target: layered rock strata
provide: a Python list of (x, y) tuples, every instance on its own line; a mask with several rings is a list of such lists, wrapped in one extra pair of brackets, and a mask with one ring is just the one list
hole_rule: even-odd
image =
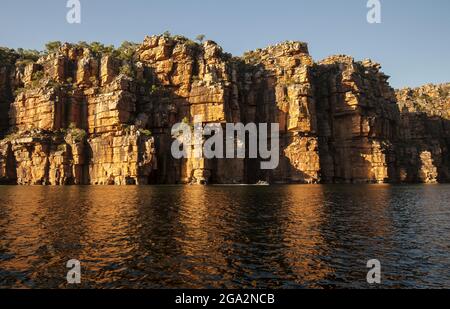
[[(247, 53), (241, 58), (232, 57), (211, 40), (200, 45), (182, 37), (152, 36), (126, 54), (98, 51), (89, 46), (67, 44), (35, 61), (20, 62), (20, 56), (9, 50), (0, 55), (0, 149), (0, 179), (2, 183), (63, 185), (68, 184), (148, 184), (203, 183), (255, 183), (262, 180), (274, 183), (372, 183), (395, 182), (444, 182), (449, 180), (449, 87), (445, 85), (395, 91), (388, 85), (388, 77), (380, 71), (380, 65), (367, 60), (358, 62), (347, 56), (333, 56), (316, 63), (309, 54), (307, 44), (299, 42), (288, 42)], [(261, 159), (202, 159), (198, 158), (174, 159), (171, 153), (173, 124), (181, 122), (191, 125), (200, 118), (201, 125), (235, 123), (280, 123), (280, 163), (275, 170), (260, 170)], [(188, 151), (193, 153), (195, 144), (204, 140), (190, 142)]]
[(442, 85), (427, 85), (414, 89), (400, 89), (396, 94), (399, 108), (401, 112), (401, 120), (399, 128), (400, 152), (398, 155), (399, 163), (399, 180), (403, 182), (419, 182), (428, 183), (447, 182), (450, 178), (450, 84), (444, 84)]
[(399, 116), (394, 90), (387, 83), (388, 77), (380, 71), (380, 65), (367, 60), (362, 62), (356, 62), (353, 58), (346, 56), (333, 56), (318, 63), (315, 68), (315, 81), (317, 104), (317, 121), (319, 125), (319, 143), (323, 182), (355, 183), (364, 182), (382, 183), (395, 180), (395, 153), (394, 144), (397, 137), (397, 127)]

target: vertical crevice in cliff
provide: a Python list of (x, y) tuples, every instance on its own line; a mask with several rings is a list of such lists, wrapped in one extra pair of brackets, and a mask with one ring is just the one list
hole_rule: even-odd
[(19, 56), (15, 51), (5, 48), (0, 47), (0, 140), (6, 136), (10, 132), (9, 119), (9, 113), (10, 105), (14, 100), (14, 90), (15, 92), (14, 82), (16, 70), (15, 64)]

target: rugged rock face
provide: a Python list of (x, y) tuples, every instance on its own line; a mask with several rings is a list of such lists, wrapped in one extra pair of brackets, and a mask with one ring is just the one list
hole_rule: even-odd
[[(70, 184), (103, 184), (255, 183), (261, 180), (284, 183), (435, 182), (449, 180), (449, 86), (427, 86), (395, 92), (389, 85), (379, 65), (368, 60), (360, 62), (346, 56), (333, 56), (315, 64), (304, 42), (288, 42), (247, 53), (242, 58), (233, 58), (211, 40), (199, 45), (183, 37), (153, 36), (124, 53), (100, 51), (91, 46), (66, 44), (36, 61), (20, 61), (20, 56), (9, 50), (0, 55), (0, 139), (0, 183), (65, 185)], [(261, 159), (175, 159), (171, 156), (172, 125), (181, 122), (191, 125), (199, 118), (203, 126), (212, 123), (257, 123), (280, 123), (280, 163), (275, 170), (260, 170)], [(195, 144), (206, 140), (191, 141), (189, 152), (193, 153)]]
[[(238, 164), (236, 169), (223, 168), (213, 160), (199, 159), (192, 157), (188, 159), (176, 160), (170, 155), (172, 141), (171, 130), (173, 125), (182, 121), (192, 124), (195, 116), (200, 117), (203, 124), (214, 123), (224, 123), (239, 119), (237, 106), (233, 106), (232, 95), (233, 88), (232, 81), (232, 70), (227, 61), (230, 57), (224, 54), (221, 48), (213, 42), (209, 41), (202, 46), (196, 44), (183, 38), (170, 38), (162, 36), (155, 36), (146, 38), (136, 52), (137, 59), (141, 72), (138, 77), (143, 79), (141, 88), (138, 95), (137, 120), (140, 126), (144, 126), (152, 131), (155, 138), (158, 166), (153, 182), (162, 183), (204, 183), (209, 181), (222, 182), (243, 182), (243, 166), (235, 161), (227, 164)], [(215, 168), (214, 180), (210, 179)]]
[(320, 171), (317, 129), (316, 109), (312, 76), (313, 61), (310, 55), (306, 44), (299, 42), (289, 42), (248, 53), (243, 58), (244, 65), (237, 69), (241, 77), (238, 83), (238, 100), (241, 107), (241, 118), (243, 122), (270, 123), (280, 123), (280, 163), (277, 169), (268, 173), (252, 173), (248, 174), (250, 182), (256, 182), (260, 179), (276, 182), (318, 183), (320, 179)]
[(361, 62), (356, 62), (348, 56), (333, 56), (316, 64), (315, 77), (319, 129), (320, 153), (323, 181), (351, 183), (365, 182), (382, 183), (393, 179), (395, 160), (393, 144), (397, 134), (396, 130), (399, 116), (394, 90), (387, 83), (388, 77), (379, 71), (381, 66), (368, 60)]
[(14, 86), (13, 83), (14, 83), (15, 63), (17, 59), (17, 55), (13, 50), (5, 49), (0, 49), (0, 137), (1, 139), (9, 128), (8, 123), (9, 122), (8, 117), (9, 107), (13, 99), (13, 95), (12, 90)]
[(444, 84), (442, 85), (427, 85), (414, 89), (402, 89), (397, 92), (398, 105), (401, 112), (401, 120), (399, 128), (400, 150), (398, 155), (399, 161), (399, 180), (406, 182), (420, 182), (429, 183), (444, 182), (450, 180), (450, 84)]
[(89, 49), (76, 47), (66, 44), (57, 52), (41, 58), (37, 63), (30, 63), (24, 68), (16, 68), (21, 84), (14, 90), (20, 90), (9, 109), (9, 134), (0, 146), (2, 150), (0, 168), (3, 172), (0, 176), (4, 181), (22, 184), (48, 184), (52, 185), (75, 184), (147, 184), (155, 164), (153, 138), (130, 123), (136, 110), (135, 84), (128, 76), (118, 74), (111, 59), (93, 54)]

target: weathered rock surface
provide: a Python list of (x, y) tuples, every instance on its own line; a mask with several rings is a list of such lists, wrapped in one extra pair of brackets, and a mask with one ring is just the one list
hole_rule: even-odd
[(0, 146), (1, 151), (0, 160), (0, 177), (5, 181), (21, 184), (46, 184), (53, 185), (76, 184), (148, 184), (150, 176), (156, 167), (153, 138), (144, 134), (132, 123), (136, 109), (136, 86), (130, 77), (118, 74), (119, 60), (94, 55), (89, 49), (76, 47), (67, 44), (61, 47), (60, 51), (41, 58), (37, 64), (30, 64), (25, 67), (21, 81), (23, 89), (9, 106), (9, 134)]
[(241, 118), (246, 120), (243, 122), (268, 123), (280, 123), (280, 163), (277, 169), (268, 173), (252, 173), (248, 174), (250, 182), (256, 182), (263, 179), (272, 182), (283, 182), (316, 183), (320, 182), (320, 171), (316, 111), (312, 75), (313, 61), (310, 55), (306, 44), (299, 42), (288, 42), (244, 54), (244, 65), (236, 69), (242, 78), (238, 82), (238, 100), (237, 105), (241, 106)]
[[(211, 40), (199, 45), (183, 37), (151, 36), (125, 56), (114, 52), (100, 52), (88, 46), (66, 44), (36, 61), (18, 62), (19, 56), (10, 50), (0, 56), (0, 138), (4, 138), (0, 143), (0, 182), (28, 185), (104, 184), (205, 183), (256, 183), (261, 180), (276, 183), (330, 183), (443, 182), (449, 180), (450, 111), (449, 100), (449, 85), (429, 85), (416, 89), (405, 89), (395, 92), (388, 84), (388, 77), (380, 71), (380, 65), (367, 60), (359, 62), (348, 56), (332, 56), (316, 64), (309, 54), (307, 44), (300, 42), (288, 42), (246, 53), (242, 58), (233, 58)], [(180, 121), (193, 125), (195, 119), (200, 119), (203, 125), (211, 123), (280, 123), (280, 165), (274, 170), (260, 170), (261, 159), (175, 159), (171, 156), (172, 126)], [(194, 140), (188, 149), (192, 154), (195, 144)]]
[(396, 137), (396, 132), (399, 115), (394, 91), (387, 83), (388, 77), (379, 71), (381, 66), (368, 60), (361, 62), (356, 62), (353, 58), (346, 56), (333, 56), (318, 63), (315, 68), (315, 82), (317, 102), (317, 120), (319, 127), (320, 152), (323, 181), (328, 182), (356, 183), (363, 182), (383, 183), (392, 180), (394, 172), (395, 156), (393, 143)]
[(0, 137), (1, 139), (9, 128), (8, 122), (9, 124), (8, 114), (10, 105), (13, 100), (13, 92), (15, 76), (15, 64), (17, 60), (18, 56), (14, 51), (4, 48), (0, 48)]
[(401, 120), (399, 128), (400, 150), (399, 157), (400, 181), (409, 182), (418, 182), (429, 183), (444, 182), (450, 180), (450, 84), (444, 84), (442, 85), (427, 85), (414, 89), (404, 89), (398, 90), (396, 94), (399, 108), (401, 112)]

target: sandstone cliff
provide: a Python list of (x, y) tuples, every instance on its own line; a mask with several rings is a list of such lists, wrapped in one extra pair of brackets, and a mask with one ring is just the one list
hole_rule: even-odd
[[(347, 56), (333, 56), (316, 63), (309, 54), (306, 42), (288, 42), (247, 53), (242, 58), (232, 57), (211, 41), (199, 44), (182, 37), (162, 36), (147, 37), (142, 44), (126, 44), (117, 50), (85, 44), (65, 44), (39, 57), (26, 57), (21, 53), (5, 49), (0, 50), (0, 175), (2, 183), (63, 185), (68, 184), (119, 184), (230, 183), (253, 183), (264, 180), (274, 183), (319, 183), (443, 182), (449, 180), (449, 86), (445, 85), (395, 91), (388, 85), (388, 77), (381, 72), (379, 65), (368, 60), (359, 62)], [(192, 123), (197, 115), (203, 123), (280, 123), (280, 165), (273, 172), (259, 169), (260, 159), (174, 159), (170, 154), (172, 125), (179, 122)]]
[(398, 105), (401, 112), (401, 121), (399, 127), (400, 141), (399, 145), (400, 151), (399, 155), (400, 181), (433, 183), (438, 182), (444, 182), (450, 179), (449, 169), (450, 163), (450, 84), (444, 84), (442, 85), (427, 85), (414, 89), (402, 89), (397, 92)]
[(381, 183), (393, 180), (395, 157), (392, 143), (396, 137), (396, 129), (399, 115), (394, 91), (387, 83), (388, 77), (380, 71), (380, 65), (367, 60), (360, 63), (347, 56), (334, 56), (317, 63), (315, 72), (317, 104), (321, 155), (322, 177), (325, 182), (336, 182), (353, 183), (366, 182)]

